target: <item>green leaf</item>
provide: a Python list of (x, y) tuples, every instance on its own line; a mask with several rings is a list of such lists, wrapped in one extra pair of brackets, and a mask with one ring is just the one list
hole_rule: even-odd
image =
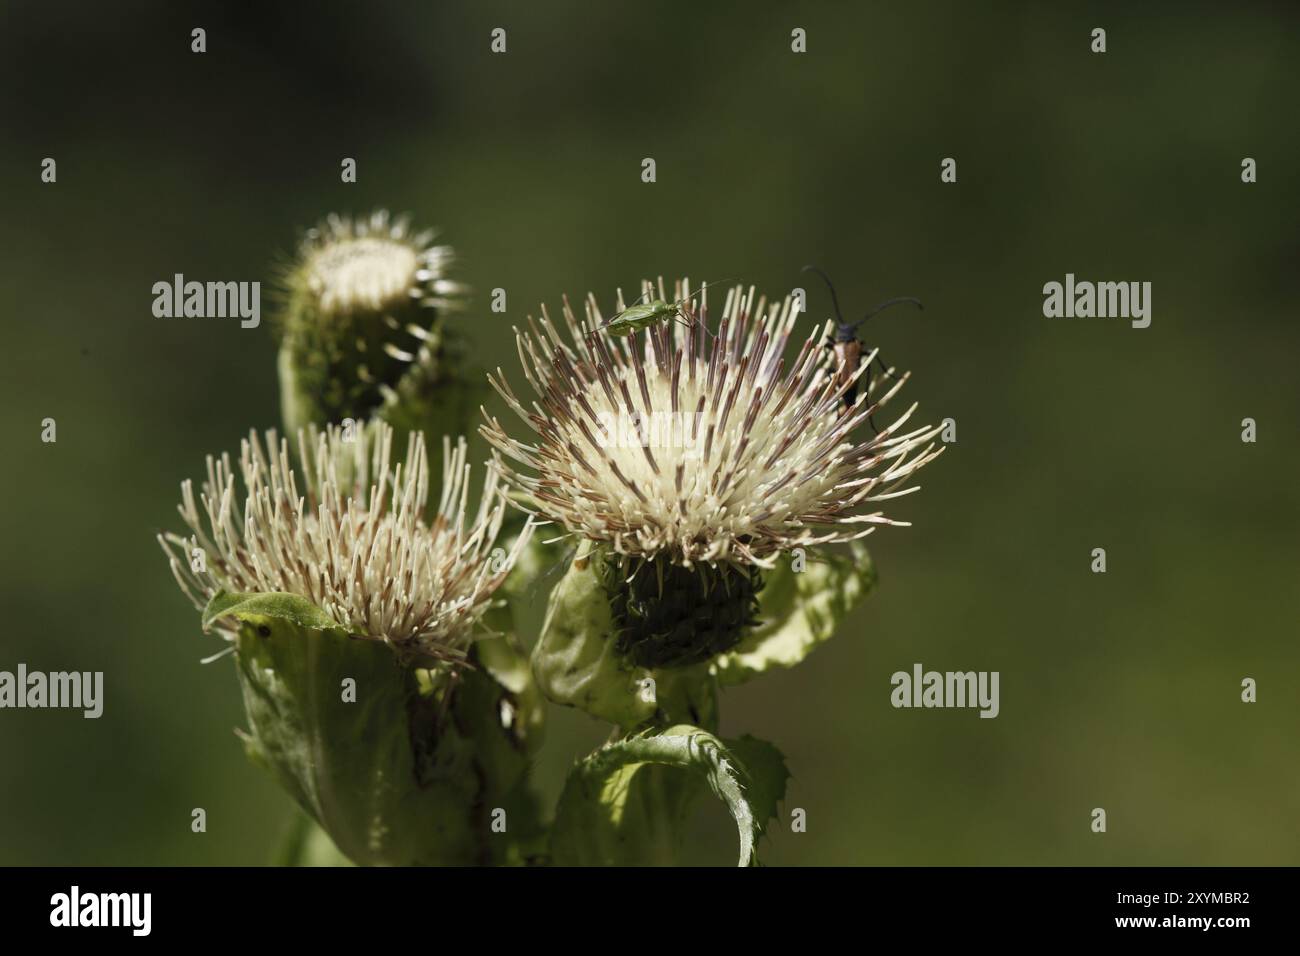
[(782, 753), (771, 743), (749, 735), (745, 735), (739, 738), (726, 740), (727, 746), (746, 770), (748, 781), (746, 796), (754, 812), (755, 824), (759, 833), (765, 833), (769, 822), (777, 817), (779, 804), (785, 799), (786, 786), (790, 776)]
[(555, 703), (576, 708), (625, 728), (633, 727), (655, 716), (656, 704), (641, 693), (641, 683), (651, 672), (626, 663), (617, 650), (609, 599), (596, 564), (604, 559), (598, 550), (578, 553), (552, 592), (542, 633), (532, 652), (532, 670), (544, 695)]
[[(404, 666), (384, 643), (350, 636), (310, 603), (290, 595), (217, 595), (204, 613), (207, 622), (230, 616), (239, 621), (235, 658), (249, 729), (241, 735), (251, 760), (268, 769), (346, 858), (360, 864), (397, 865), (517, 862), (534, 851), (520, 849), (518, 840), (536, 841), (536, 810), (525, 794), (528, 765), (540, 739), (542, 703), (515, 651), (504, 644), (491, 650), (495, 668), (509, 675), (518, 692), (500, 683), (473, 653), (473, 668), (463, 668), (453, 677), (446, 669), (424, 670)], [(506, 832), (493, 829), (495, 810), (506, 811)]]
[[(757, 865), (756, 845), (783, 794), (787, 775), (782, 758), (775, 748), (749, 737), (730, 743), (692, 725), (677, 725), (656, 733), (648, 732), (609, 743), (578, 764), (571, 772), (561, 796), (552, 835), (552, 858), (559, 865), (627, 865), (672, 861), (665, 855), (680, 841), (681, 829), (693, 795), (706, 788), (724, 803), (736, 823), (739, 840), (739, 866)], [(668, 774), (660, 772), (664, 767), (687, 773)]]
[(241, 622), (256, 622), (261, 619), (270, 618), (281, 620), (299, 627), (319, 630), (337, 629), (341, 626), (324, 611), (307, 599), (295, 594), (273, 592), (265, 593), (238, 593), (219, 590), (210, 600), (202, 615), (202, 626), (205, 630), (218, 620), (231, 615)]
[(337, 848), (327, 833), (308, 816), (301, 812), (296, 812), (271, 862), (278, 866), (313, 867), (345, 867), (354, 865)]
[(760, 623), (735, 649), (714, 659), (714, 669), (720, 683), (728, 685), (740, 684), (774, 667), (790, 668), (799, 663), (818, 646), (828, 640), (848, 615), (869, 593), (876, 583), (875, 567), (865, 547), (855, 542), (850, 556), (821, 552), (808, 554), (802, 571), (794, 571), (794, 561), (783, 561), (765, 575), (765, 585), (759, 593)]

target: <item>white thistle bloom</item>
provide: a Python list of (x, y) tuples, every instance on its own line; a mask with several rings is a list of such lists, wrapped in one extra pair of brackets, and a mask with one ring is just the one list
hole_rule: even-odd
[[(507, 480), (530, 498), (538, 512), (573, 534), (606, 544), (616, 553), (650, 561), (661, 556), (688, 568), (699, 563), (771, 568), (779, 554), (794, 548), (859, 539), (884, 524), (903, 525), (874, 508), (875, 503), (919, 490), (899, 487), (943, 450), (932, 443), (942, 426), (903, 430), (917, 406), (913, 404), (877, 435), (855, 430), (897, 394), (910, 372), (889, 383), (876, 379), (850, 403), (846, 401), (876, 354), (866, 354), (855, 370), (840, 369), (821, 343), (832, 326), (812, 330), (788, 371), (783, 354), (799, 314), (790, 298), (772, 304), (739, 286), (728, 290), (716, 338), (709, 338), (695, 319), (708, 323), (707, 298), (682, 306), (687, 320), (665, 321), (643, 334), (618, 339), (599, 329), (606, 319), (590, 294), (582, 323), (565, 300), (562, 316), (569, 335), (562, 338), (543, 306), (541, 320), (515, 336), (524, 374), (538, 398), (526, 404), (517, 397), (499, 368), (491, 383), (537, 436), (531, 443), (513, 439), (495, 418), (485, 415), (484, 436), (519, 467), (505, 467)], [(692, 291), (685, 280), (667, 297), (662, 281), (646, 290), (668, 301), (685, 299)], [(640, 422), (636, 441), (623, 441), (621, 422)]]
[(290, 461), (288, 441), (268, 430), (264, 443), (254, 431), (242, 444), (239, 465), (243, 491), (238, 491), (229, 456), (207, 459), (207, 478), (197, 499), (191, 481), (183, 482), (180, 512), (193, 536), (159, 535), (181, 589), (202, 609), (216, 592), (288, 592), (309, 599), (355, 636), (386, 642), (404, 656), (460, 660), (473, 639), (473, 629), (532, 532), (528, 526), (509, 552), (493, 548), (506, 508), (496, 469), (490, 467), (476, 514), (468, 521), (469, 469), (464, 439), (453, 449), (445, 438), (441, 499), (431, 525), (425, 519), (429, 490), (427, 455), (422, 434), (411, 435), (403, 464), (391, 467), (393, 430), (382, 423), (346, 439), (338, 427), (298, 432), (298, 453), (304, 467), (297, 474)]

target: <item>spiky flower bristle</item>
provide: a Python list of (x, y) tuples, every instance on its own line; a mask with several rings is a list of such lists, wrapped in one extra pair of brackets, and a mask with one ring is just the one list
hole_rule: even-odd
[(900, 390), (908, 374), (858, 387), (875, 354), (870, 352), (854, 369), (836, 369), (821, 346), (828, 327), (811, 331), (789, 371), (783, 354), (799, 314), (791, 297), (773, 305), (738, 286), (728, 290), (717, 333), (709, 332), (708, 290), (694, 303), (685, 279), (669, 297), (660, 279), (657, 296), (682, 303), (682, 321), (670, 320), (628, 337), (610, 336), (594, 296), (587, 298), (585, 320), (580, 323), (566, 299), (562, 314), (568, 337), (561, 336), (543, 306), (542, 319), (515, 335), (523, 372), (539, 400), (520, 401), (499, 368), (490, 382), (536, 437), (531, 443), (516, 439), (487, 411), (481, 433), (508, 458), (506, 478), (540, 513), (576, 537), (601, 543), (615, 553), (651, 560), (662, 557), (689, 569), (699, 563), (772, 568), (778, 555), (797, 548), (861, 538), (879, 526), (904, 524), (866, 506), (918, 490), (898, 488), (943, 450), (933, 446), (941, 426), (902, 431), (915, 405), (876, 435), (856, 431)]
[(192, 533), (187, 537), (171, 533), (158, 536), (181, 588), (200, 609), (218, 592), (297, 594), (310, 600), (356, 637), (385, 642), (407, 659), (463, 660), (477, 624), (532, 532), (527, 526), (508, 552), (493, 547), (507, 508), (495, 468), (489, 468), (477, 513), (469, 515), (469, 467), (464, 439), (453, 448), (445, 438), (440, 502), (431, 523), (425, 517), (430, 481), (423, 435), (411, 435), (403, 462), (393, 466), (393, 430), (382, 423), (348, 438), (339, 427), (299, 432), (297, 452), (303, 467), (296, 473), (290, 461), (289, 442), (268, 431), (264, 442), (254, 431), (242, 444), (239, 465), (243, 490), (237, 493), (235, 472), (227, 455), (208, 459), (207, 478), (197, 499), (191, 481), (183, 483), (180, 514)]

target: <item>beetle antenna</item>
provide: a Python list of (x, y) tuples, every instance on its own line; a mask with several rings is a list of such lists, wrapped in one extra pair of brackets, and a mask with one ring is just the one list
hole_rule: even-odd
[(907, 303), (913, 304), (922, 310), (924, 307), (920, 300), (913, 297), (900, 296), (886, 300), (871, 310), (860, 320), (851, 327), (855, 330), (868, 319), (882, 311), (895, 305)]
[(837, 319), (837, 323), (842, 326), (844, 325), (842, 314), (839, 306), (836, 293), (829, 277), (817, 267), (810, 265), (806, 265), (800, 271), (814, 273), (821, 277), (829, 289)]

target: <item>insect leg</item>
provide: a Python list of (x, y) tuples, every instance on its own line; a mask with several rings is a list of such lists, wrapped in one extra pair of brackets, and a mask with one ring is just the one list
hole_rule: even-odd
[[(866, 401), (870, 404), (871, 400), (870, 393), (872, 374), (872, 368), (868, 364), (865, 375), (865, 384), (863, 385), (864, 393), (867, 396)], [(874, 412), (868, 415), (868, 421), (875, 435), (880, 435), (878, 427), (874, 424)]]
[(878, 351), (874, 360), (879, 366), (882, 373), (889, 378), (896, 380), (900, 377), (892, 373), (892, 366), (886, 366)]
[(679, 308), (673, 320), (683, 325), (688, 328), (692, 328), (697, 325), (701, 328), (712, 338), (716, 338), (716, 334), (711, 331), (701, 317), (697, 316), (688, 319)]
[(702, 330), (712, 338), (716, 338), (716, 334), (711, 331), (704, 322), (698, 319), (692, 321), (684, 319), (680, 317), (673, 318), (675, 322), (689, 329), (698, 325)]
[[(921, 309), (925, 308), (920, 300), (913, 297), (901, 296), (889, 299), (881, 303), (866, 314), (866, 316), (850, 327), (855, 330), (867, 320), (878, 313), (895, 305), (904, 304), (911, 304)], [(879, 365), (881, 372), (886, 376), (897, 381), (898, 376), (893, 374), (892, 368), (885, 365), (883, 359), (877, 350), (876, 361)]]

